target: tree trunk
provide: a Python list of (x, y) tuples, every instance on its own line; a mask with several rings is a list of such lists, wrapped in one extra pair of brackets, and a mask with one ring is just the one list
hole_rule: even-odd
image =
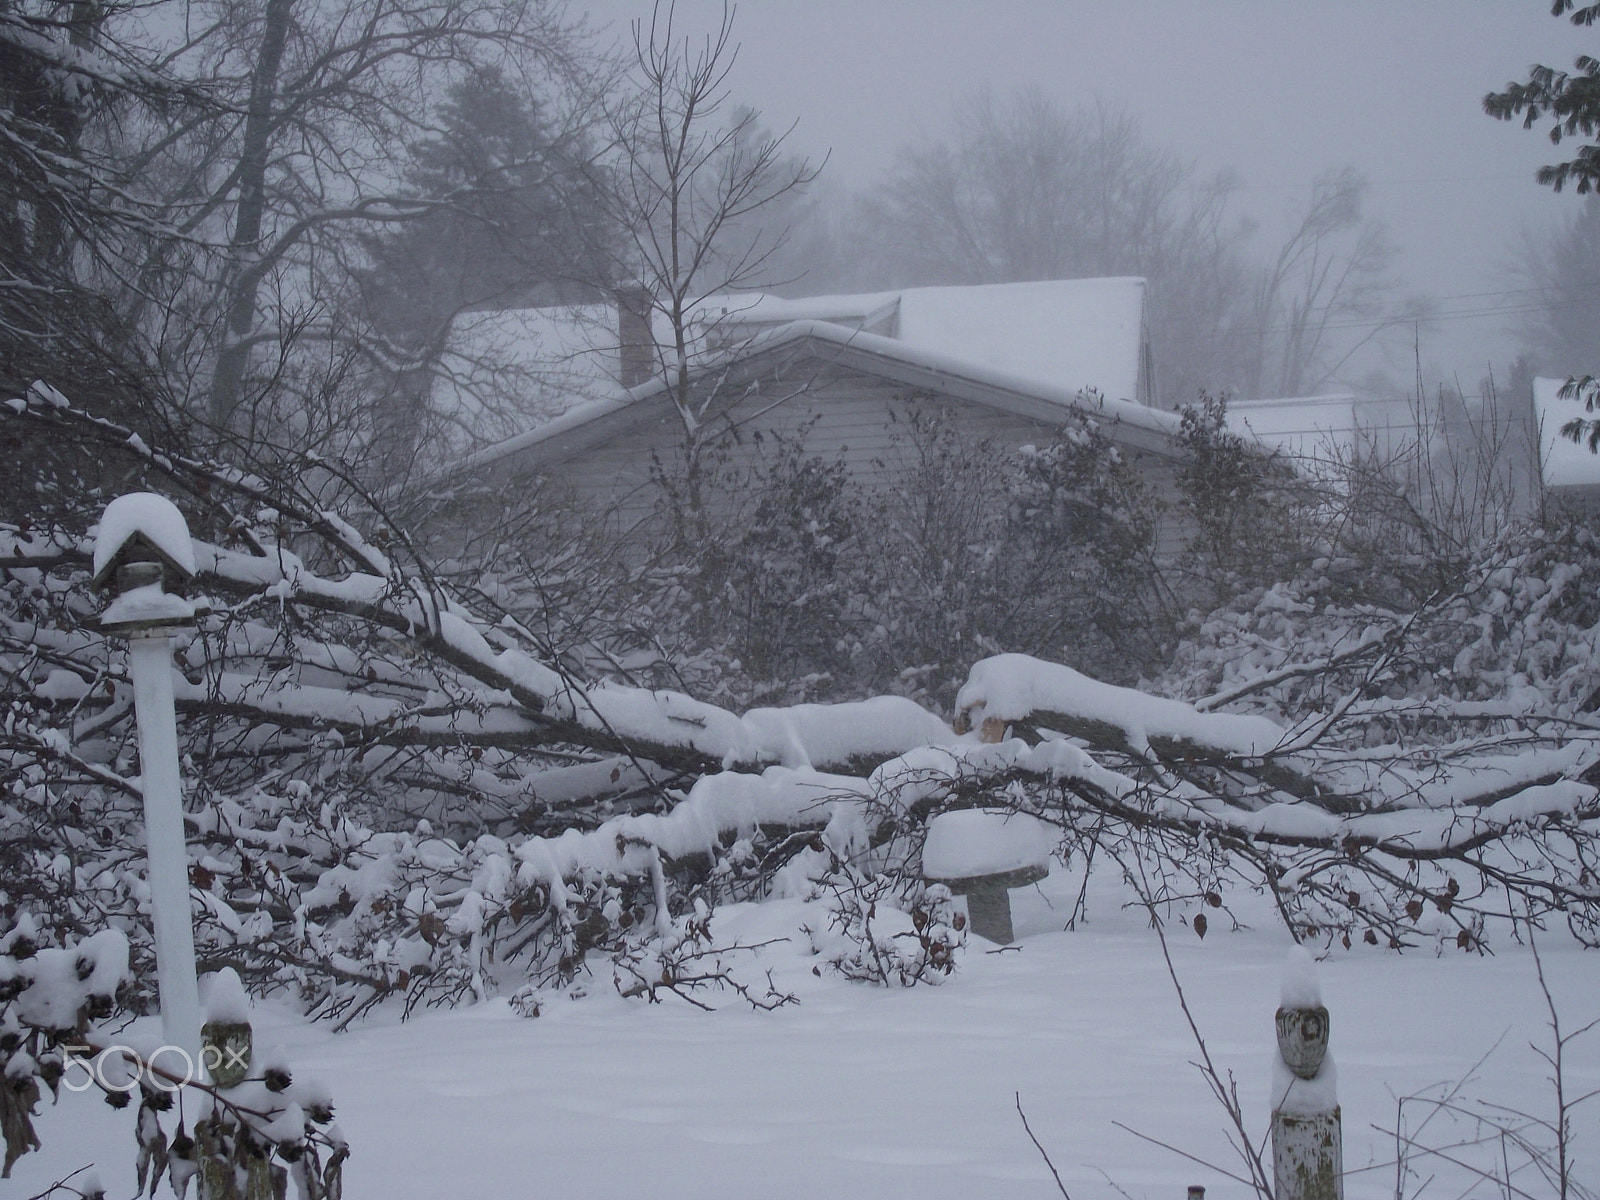
[(223, 430), (231, 425), (238, 405), (250, 354), (249, 336), (254, 322), (262, 273), (259, 248), (265, 205), (265, 176), (274, 122), (273, 104), (294, 0), (267, 0), (262, 40), (252, 80), (238, 175), (238, 198), (234, 229), (230, 244), (230, 267), (225, 287), (227, 303), (223, 341), (213, 373), (210, 397), (211, 422)]

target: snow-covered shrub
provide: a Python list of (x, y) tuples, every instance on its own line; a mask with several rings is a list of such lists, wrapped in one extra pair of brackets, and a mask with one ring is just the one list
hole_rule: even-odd
[(948, 887), (907, 880), (895, 873), (865, 873), (838, 862), (815, 883), (817, 901), (825, 910), (825, 919), (804, 926), (813, 950), (827, 970), (844, 978), (878, 985), (911, 987), (919, 983), (938, 984), (953, 973), (966, 940), (967, 918), (954, 905)]
[[(1173, 623), (1164, 612), (1154, 550), (1160, 510), (1134, 472), (1091, 418), (1074, 416), (1051, 444), (1014, 452), (968, 434), (940, 411), (910, 403), (896, 415), (890, 448), (873, 467), (873, 484), (851, 477), (843, 461), (805, 453), (804, 434), (758, 436), (738, 454), (709, 452), (698, 462), (698, 486), (692, 495), (679, 470), (657, 463), (655, 475), (662, 511), (650, 569), (635, 572), (631, 602), (615, 603), (611, 626), (637, 628), (640, 613), (650, 613), (661, 657), (695, 665), (700, 686), (735, 703), (787, 702), (893, 693), (947, 705), (971, 661), (1002, 649), (1059, 657), (1102, 675), (1128, 680), (1155, 663)], [(605, 619), (595, 620), (595, 637), (604, 638)]]
[[(1457, 587), (1412, 608), (1348, 602), (1330, 563), (1322, 562), (1299, 578), (1249, 592), (1190, 625), (1163, 683), (1177, 694), (1196, 696), (1249, 689), (1240, 699), (1250, 707), (1284, 720), (1327, 709), (1350, 687), (1363, 690), (1349, 711), (1363, 739), (1386, 745), (1401, 739), (1452, 740), (1462, 732), (1503, 730), (1520, 719), (1579, 720), (1595, 706), (1600, 680), (1600, 540), (1588, 526), (1571, 525), (1513, 530), (1462, 571)], [(1321, 670), (1278, 673), (1280, 665), (1301, 658), (1330, 664)], [(1370, 665), (1382, 656), (1382, 669), (1374, 674)]]
[(1169, 647), (1173, 631), (1168, 568), (1159, 551), (1166, 511), (1095, 419), (1077, 413), (1044, 447), (1026, 447), (1008, 461), (1008, 518), (997, 547), (1009, 612), (990, 637), (1010, 648), (1068, 663), (1099, 678), (1127, 682), (1155, 666)]
[(764, 945), (718, 944), (711, 931), (712, 910), (704, 900), (698, 900), (692, 912), (671, 920), (664, 931), (658, 926), (650, 933), (632, 938), (621, 936), (611, 955), (614, 988), (625, 998), (643, 997), (656, 1004), (663, 992), (671, 993), (704, 1010), (711, 1007), (699, 994), (722, 991), (733, 992), (758, 1010), (771, 1010), (797, 1001), (794, 995), (777, 990), (768, 971), (764, 985), (744, 982), (738, 958), (760, 949)]
[[(45, 1088), (59, 1104), (64, 1083), (70, 1093), (96, 1091), (114, 1108), (126, 1108), (136, 1090), (140, 1100), (134, 1119), (138, 1187), (152, 1195), (163, 1177), (180, 1198), (198, 1176), (198, 1200), (282, 1200), (291, 1175), (303, 1200), (320, 1200), (340, 1196), (342, 1165), (349, 1151), (333, 1121), (332, 1103), (321, 1085), (297, 1083), (282, 1062), (257, 1063), (256, 1075), (225, 1089), (201, 1078), (194, 1061), (120, 1044), (110, 1022), (125, 1014), (122, 1004), (131, 983), (128, 936), (114, 927), (54, 946), (30, 914), (23, 912), (0, 935), (0, 1134), (6, 1146), (0, 1177), (6, 1177), (19, 1156), (41, 1146), (31, 1120)], [(188, 1096), (170, 1136), (161, 1123), (180, 1091)]]
[(67, 1049), (94, 1035), (95, 1027), (118, 1011), (117, 998), (129, 981), (127, 938), (117, 930), (104, 929), (75, 944), (48, 946), (38, 925), (26, 911), (0, 931), (0, 1134), (6, 1147), (0, 1177), (8, 1177), (17, 1158), (40, 1146), (31, 1118), (42, 1096), (41, 1085), (59, 1099), (60, 1082), (68, 1066)]
[(1317, 507), (1323, 496), (1320, 489), (1282, 456), (1264, 452), (1259, 443), (1230, 429), (1224, 399), (1203, 394), (1197, 403), (1181, 409), (1178, 443), (1182, 454), (1176, 480), (1184, 535), (1183, 553), (1173, 565), (1175, 589), (1189, 602), (1208, 609), (1244, 590), (1295, 576), (1315, 551)]
[(692, 522), (681, 511), (688, 501), (658, 466), (657, 475), (673, 526), (693, 530), (693, 538), (676, 543), (686, 567), (685, 629), (703, 641), (720, 644), (744, 674), (777, 690), (778, 682), (815, 674), (848, 679), (852, 663), (851, 640), (862, 619), (861, 561), (866, 552), (863, 499), (843, 461), (805, 453), (805, 427), (791, 436), (752, 434), (759, 452), (748, 466), (736, 467), (723, 456), (706, 465), (700, 519)]

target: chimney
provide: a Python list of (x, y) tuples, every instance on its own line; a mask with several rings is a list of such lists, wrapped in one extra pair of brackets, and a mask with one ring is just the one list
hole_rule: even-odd
[(615, 293), (618, 313), (618, 330), (620, 354), (620, 384), (627, 389), (651, 380), (655, 372), (657, 356), (652, 319), (652, 299), (648, 290), (638, 285), (630, 285), (618, 289)]

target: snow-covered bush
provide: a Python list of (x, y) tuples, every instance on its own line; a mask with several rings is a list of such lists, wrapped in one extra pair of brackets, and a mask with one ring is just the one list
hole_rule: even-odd
[[(1073, 413), (1050, 440), (1013, 451), (977, 438), (936, 408), (907, 402), (870, 483), (850, 476), (843, 461), (805, 453), (805, 430), (709, 452), (698, 462), (694, 486), (669, 464), (655, 464), (660, 507), (653, 540), (634, 533), (631, 555), (616, 547), (597, 557), (615, 568), (584, 597), (544, 584), (515, 610), (527, 626), (561, 629), (560, 649), (636, 680), (684, 684), (733, 704), (848, 698), (890, 692), (947, 707), (973, 660), (997, 652), (1028, 652), (1120, 683), (1151, 677), (1169, 662), (1187, 620), (1256, 590), (1320, 575), (1343, 603), (1409, 607), (1457, 583), (1481, 544), (1466, 535), (1505, 526), (1504, 496), (1471, 491), (1473, 476), (1451, 489), (1445, 465), (1410, 444), (1383, 460), (1370, 452), (1306, 469), (1229, 429), (1224, 402), (1206, 396), (1182, 413), (1171, 488), (1161, 488), (1124, 458), (1089, 410)], [(571, 580), (572, 538), (523, 559), (531, 575)], [(590, 528), (608, 529), (604, 514), (589, 514)], [(502, 561), (514, 538), (495, 547)]]
[(68, 1066), (67, 1048), (91, 1036), (96, 1025), (117, 1012), (117, 998), (129, 982), (127, 937), (116, 929), (103, 929), (75, 944), (56, 946), (45, 944), (38, 925), (26, 911), (0, 931), (0, 1134), (6, 1147), (0, 1177), (8, 1177), (17, 1158), (40, 1146), (31, 1118), (42, 1096), (41, 1085), (59, 1099), (60, 1082)]
[(883, 873), (868, 875), (841, 862), (815, 883), (827, 920), (804, 926), (812, 948), (829, 971), (844, 978), (882, 986), (940, 982), (955, 971), (960, 950), (966, 943), (967, 917), (955, 909), (948, 888)]
[(1316, 550), (1319, 503), (1326, 499), (1322, 490), (1282, 456), (1263, 452), (1259, 443), (1229, 428), (1224, 399), (1203, 394), (1197, 403), (1181, 410), (1178, 442), (1182, 452), (1176, 480), (1185, 535), (1183, 551), (1171, 568), (1174, 588), (1188, 603), (1208, 610), (1244, 590), (1295, 576)]
[(653, 471), (660, 495), (660, 524), (672, 534), (659, 559), (678, 568), (671, 575), (677, 596), (651, 600), (664, 628), (721, 652), (721, 672), (738, 671), (776, 698), (805, 699), (805, 689), (783, 681), (822, 676), (848, 685), (861, 670), (859, 639), (867, 581), (860, 568), (868, 550), (865, 500), (843, 461), (805, 453), (807, 426), (791, 436), (753, 433), (757, 453), (748, 461), (734, 461), (725, 444), (712, 447), (698, 466), (695, 488), (658, 460)]
[[(766, 434), (734, 454), (709, 452), (699, 463), (693, 490), (673, 464), (655, 464), (660, 542), (626, 585), (613, 579), (585, 634), (571, 644), (607, 642), (620, 629), (638, 630), (645, 614), (653, 632), (632, 645), (653, 647), (668, 676), (737, 704), (849, 698), (892, 692), (947, 706), (972, 660), (1005, 649), (1068, 659), (1081, 668), (1126, 681), (1153, 666), (1172, 629), (1154, 558), (1160, 511), (1146, 488), (1091, 418), (1076, 416), (1053, 443), (1016, 452), (971, 437), (947, 416), (908, 402), (870, 486), (849, 474), (845, 461), (806, 453), (803, 429), (792, 436)], [(527, 597), (552, 622), (568, 620), (539, 597)]]
[[(202, 1077), (193, 1058), (121, 1044), (112, 1026), (131, 985), (128, 935), (114, 927), (56, 946), (29, 913), (23, 911), (0, 935), (0, 1134), (6, 1147), (0, 1177), (6, 1177), (20, 1156), (41, 1146), (31, 1120), (46, 1088), (59, 1104), (63, 1085), (71, 1093), (98, 1092), (113, 1108), (124, 1108), (139, 1094), (134, 1123), (139, 1191), (153, 1195), (163, 1178), (181, 1198), (195, 1179), (198, 1200), (282, 1200), (292, 1175), (303, 1200), (330, 1200), (341, 1194), (342, 1165), (349, 1152), (333, 1120), (332, 1102), (321, 1085), (296, 1082), (286, 1066), (274, 1060), (258, 1064), (255, 1075), (224, 1088)], [(170, 1136), (162, 1122), (180, 1092), (188, 1099)], [(243, 997), (228, 1000), (230, 1019), (245, 1020)], [(214, 1000), (212, 1018), (221, 1020)]]

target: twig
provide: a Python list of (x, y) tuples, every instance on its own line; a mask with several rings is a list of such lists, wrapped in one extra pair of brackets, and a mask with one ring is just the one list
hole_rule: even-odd
[(1041, 1155), (1055, 1180), (1056, 1186), (1065, 1200), (1070, 1200), (1070, 1196), (1063, 1184), (1059, 1174), (1047, 1152), (1032, 1131), (1020, 1102), (1020, 1092), (1014, 1092), (1016, 1107), (1020, 1117), (1025, 1131), (1034, 1145)]
[(69, 1186), (69, 1181), (76, 1176), (90, 1169), (91, 1164), (86, 1164), (47, 1186), (45, 1190), (32, 1196), (27, 1200), (48, 1200), (59, 1191), (66, 1191), (81, 1197), (85, 1194), (78, 1189)]
[(1251, 1187), (1257, 1187), (1254, 1180), (1231, 1171), (1217, 1164), (1138, 1130), (1114, 1119), (1111, 1123), (1143, 1141), (1147, 1142), (1220, 1174), (1227, 1178)]
[(1559, 1011), (1547, 981), (1535, 935), (1535, 922), (1530, 911), (1527, 923), (1529, 943), (1535, 966), (1537, 979), (1547, 1010), (1553, 1045), (1548, 1052), (1536, 1045), (1531, 1048), (1551, 1069), (1550, 1081), (1555, 1092), (1556, 1118), (1553, 1126), (1556, 1142), (1556, 1181), (1560, 1200), (1565, 1200), (1576, 1191), (1580, 1194), (1584, 1192), (1572, 1178), (1571, 1115), (1573, 1109), (1596, 1095), (1593, 1090), (1573, 1100), (1567, 1099), (1564, 1054), (1567, 1043), (1587, 1033), (1600, 1024), (1600, 1018), (1591, 1021), (1574, 1031), (1563, 1035)]
[[(1113, 851), (1113, 858), (1122, 868), (1125, 876), (1135, 887), (1151, 919), (1179, 1004), (1201, 1056), (1201, 1062), (1195, 1063), (1216, 1099), (1225, 1110), (1233, 1127), (1227, 1138), (1244, 1162), (1249, 1178), (1243, 1178), (1191, 1155), (1182, 1155), (1250, 1186), (1258, 1196), (1270, 1200), (1273, 1193), (1272, 1179), (1249, 1135), (1231, 1072), (1225, 1082), (1210, 1056), (1208, 1047), (1189, 1006), (1170, 954), (1163, 927), (1145, 875), (1143, 861), (1138, 862), (1137, 878)], [(1164, 1145), (1131, 1129), (1127, 1130), (1158, 1145)]]

